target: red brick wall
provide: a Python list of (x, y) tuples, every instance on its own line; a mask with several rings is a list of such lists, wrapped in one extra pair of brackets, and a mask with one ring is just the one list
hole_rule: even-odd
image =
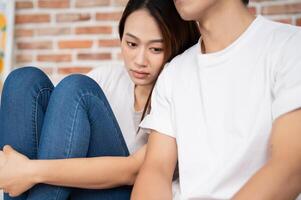
[[(15, 31), (14, 64), (17, 67), (27, 65), (31, 65), (38, 66), (50, 75), (52, 79), (56, 82), (68, 74), (73, 73), (85, 73), (97, 66), (120, 64), (120, 54), (118, 34), (118, 22), (125, 4), (128, 0), (16, 0)], [(301, 26), (301, 0), (251, 0), (250, 9), (251, 13), (264, 15), (274, 20)]]

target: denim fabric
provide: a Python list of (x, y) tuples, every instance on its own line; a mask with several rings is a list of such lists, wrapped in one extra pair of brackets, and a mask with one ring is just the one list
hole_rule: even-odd
[[(118, 124), (107, 100), (103, 92), (97, 83), (90, 78), (84, 75), (72, 75), (65, 77), (55, 88), (47, 76), (40, 69), (33, 67), (24, 67), (11, 72), (4, 84), (1, 101), (0, 114), (0, 149), (7, 143), (31, 159), (55, 159), (104, 156), (128, 156), (129, 152)], [(101, 190), (91, 190), (52, 186), (45, 184), (38, 184), (27, 192), (16, 198), (10, 198), (6, 194), (4, 200), (63, 200), (68, 199), (97, 200), (117, 200), (130, 199), (131, 187), (127, 186), (117, 188)]]

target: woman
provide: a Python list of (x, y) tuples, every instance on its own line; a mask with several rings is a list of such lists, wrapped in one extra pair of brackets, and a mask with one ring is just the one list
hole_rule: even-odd
[[(12, 197), (24, 193), (16, 199), (66, 199), (70, 197), (74, 199), (129, 199), (131, 188), (143, 160), (146, 147), (142, 147), (147, 141), (146, 131), (138, 128), (138, 124), (150, 107), (149, 103), (151, 92), (157, 78), (165, 63), (197, 42), (199, 35), (197, 25), (193, 22), (184, 22), (177, 13), (172, 1), (152, 0), (129, 0), (119, 24), (119, 31), (125, 67), (118, 67), (98, 68), (87, 75), (92, 78), (82, 75), (72, 75), (65, 78), (54, 88), (47, 76), (37, 68), (29, 67), (18, 69), (12, 72), (5, 82), (0, 113), (0, 135), (1, 147), (7, 143), (25, 155), (20, 154), (9, 146), (5, 146), (0, 156), (0, 187)], [(8, 195), (4, 195), (6, 200), (11, 199)], [(83, 188), (85, 189), (73, 189), (69, 187)]]

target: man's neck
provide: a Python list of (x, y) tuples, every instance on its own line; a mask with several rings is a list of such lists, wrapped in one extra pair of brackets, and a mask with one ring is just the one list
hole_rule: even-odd
[(250, 25), (255, 18), (254, 16), (249, 13), (247, 9), (244, 5), (239, 3), (235, 0), (229, 0), (227, 1), (219, 1), (213, 6), (198, 20), (202, 37), (202, 51), (205, 53), (210, 53), (219, 51), (227, 47), (237, 39)]

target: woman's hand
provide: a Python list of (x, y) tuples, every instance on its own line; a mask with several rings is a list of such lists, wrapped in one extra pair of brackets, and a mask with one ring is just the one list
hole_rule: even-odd
[(131, 155), (131, 156), (137, 163), (137, 164), (139, 167), (140, 168), (144, 160), (146, 152), (147, 145), (145, 143), (145, 145), (138, 150), (138, 151)]
[(0, 151), (0, 188), (1, 188), (12, 197), (18, 196), (29, 189), (35, 184), (33, 180), (33, 176), (31, 174), (32, 169), (30, 163), (31, 165), (31, 161), (25, 156), (19, 153), (11, 147), (7, 145), (3, 147), (3, 151)]

